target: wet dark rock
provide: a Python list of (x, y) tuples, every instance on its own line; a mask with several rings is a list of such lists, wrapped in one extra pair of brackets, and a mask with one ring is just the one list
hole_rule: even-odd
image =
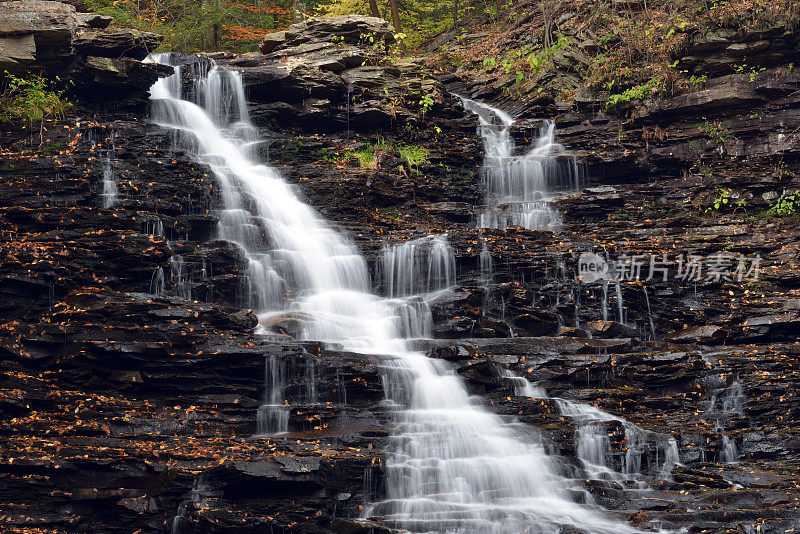
[(588, 322), (587, 326), (594, 337), (635, 337), (639, 334), (635, 329), (617, 322), (601, 320)]
[(680, 343), (692, 343), (715, 344), (723, 342), (728, 334), (723, 328), (713, 325), (708, 325), (684, 329), (669, 336), (668, 340)]

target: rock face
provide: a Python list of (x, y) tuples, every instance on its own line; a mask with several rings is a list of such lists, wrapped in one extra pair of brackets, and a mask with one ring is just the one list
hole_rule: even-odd
[(113, 90), (123, 103), (129, 100), (140, 105), (146, 97), (147, 89), (160, 77), (170, 73), (171, 69), (150, 64), (145, 65), (133, 60), (142, 60), (162, 42), (163, 36), (131, 29), (109, 28), (110, 18), (91, 13), (77, 13), (74, 6), (65, 3), (43, 0), (16, 0), (0, 3), (0, 68), (16, 74), (27, 72), (43, 73), (50, 78), (58, 77), (75, 82), (74, 91), (86, 97), (100, 97)]
[(382, 42), (388, 45), (395, 41), (392, 29), (387, 21), (379, 18), (350, 15), (311, 18), (303, 22), (291, 25), (286, 31), (276, 32), (267, 35), (261, 45), (261, 52), (267, 54), (272, 51), (316, 43), (342, 44), (363, 44), (368, 41), (370, 45)]
[[(308, 124), (318, 131), (323, 128), (374, 131), (388, 124), (418, 119), (421, 99), (426, 95), (438, 103), (444, 100), (441, 85), (431, 78), (425, 79), (421, 63), (407, 60), (393, 62), (387, 54), (387, 47), (395, 40), (389, 24), (381, 19), (351, 15), (334, 17), (319, 17), (295, 24), (285, 31), (269, 34), (262, 44), (263, 58), (249, 57), (232, 61), (230, 65), (240, 69), (254, 104), (254, 119), (262, 123), (272, 122), (283, 127)], [(292, 104), (291, 108), (275, 103)]]

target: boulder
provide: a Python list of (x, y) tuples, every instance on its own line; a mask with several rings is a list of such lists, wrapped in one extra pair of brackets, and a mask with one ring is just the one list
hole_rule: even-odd
[(260, 45), (260, 50), (262, 54), (267, 54), (271, 52), (276, 48), (281, 45), (286, 41), (286, 31), (280, 31), (267, 34), (262, 41)]
[(108, 27), (114, 19), (112, 17), (95, 13), (77, 13), (77, 18), (81, 27), (96, 29), (103, 29)]
[(74, 40), (75, 51), (82, 55), (112, 58), (125, 57), (141, 60), (157, 48), (163, 40), (163, 36), (153, 33), (126, 28), (114, 28), (110, 29), (81, 31), (77, 33)]
[(116, 59), (112, 58), (91, 56), (86, 58), (87, 83), (83, 88), (84, 95), (97, 92), (99, 97), (107, 96), (107, 90), (125, 91), (134, 90), (141, 90), (145, 92), (161, 77), (169, 75), (173, 72), (172, 67), (158, 64), (147, 64), (125, 57)]
[[(158, 78), (171, 74), (172, 68), (150, 63), (144, 64), (137, 61), (143, 59), (161, 43), (163, 36), (126, 28), (108, 28), (112, 18), (94, 13), (78, 13), (73, 5), (59, 2), (42, 0), (13, 0), (0, 3), (0, 69), (19, 74), (32, 71), (73, 82), (75, 91), (82, 96), (107, 96), (110, 89), (125, 96), (115, 104), (140, 106), (146, 102), (149, 88)], [(137, 93), (132, 101), (129, 96)]]
[(627, 338), (638, 337), (638, 333), (635, 329), (621, 323), (613, 321), (598, 320), (596, 321), (590, 321), (587, 325), (590, 331), (594, 337), (609, 338)]
[(355, 44), (363, 42), (364, 36), (369, 35), (375, 43), (382, 39), (386, 44), (394, 42), (394, 33), (388, 22), (383, 19), (356, 15), (344, 15), (340, 16), (311, 18), (303, 22), (291, 25), (285, 32), (285, 41), (276, 48), (290, 47), (308, 43), (333, 43), (334, 39), (340, 43)]
[(44, 67), (54, 66), (63, 67), (65, 62), (70, 62), (74, 55), (73, 37), (79, 24), (74, 6), (57, 2), (38, 0), (23, 1), (14, 0), (0, 3), (0, 68), (18, 71), (31, 66)]

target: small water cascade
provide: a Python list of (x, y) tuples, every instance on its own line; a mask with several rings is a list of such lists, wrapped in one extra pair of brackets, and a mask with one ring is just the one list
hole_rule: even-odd
[(576, 158), (567, 155), (563, 147), (555, 142), (555, 124), (551, 121), (542, 121), (538, 128), (537, 137), (532, 147), (525, 153), (519, 154), (511, 133), (515, 120), (501, 110), (462, 97), (463, 106), (478, 116), (485, 149), (484, 166), (484, 179), (487, 191), (486, 198), (487, 209), (480, 216), (478, 227), (504, 229), (510, 226), (519, 226), (529, 229), (556, 231), (561, 227), (562, 221), (558, 211), (551, 204), (558, 191), (575, 191), (582, 187), (583, 177), (581, 166)]
[(645, 299), (646, 307), (648, 315), (648, 323), (650, 328), (651, 340), (655, 341), (657, 338), (656, 330), (653, 318), (647, 287), (644, 285), (642, 286)]
[(178, 297), (191, 300), (192, 298), (192, 293), (191, 286), (189, 282), (189, 278), (187, 274), (186, 263), (181, 255), (174, 255), (169, 258), (170, 268), (170, 279), (172, 287), (172, 292)]
[(106, 208), (112, 207), (116, 203), (118, 194), (118, 189), (112, 166), (110, 155), (113, 150), (113, 135), (112, 137), (112, 149), (104, 152), (100, 159), (103, 178), (103, 190), (101, 194), (101, 207)]
[(151, 220), (147, 220), (143, 222), (143, 227), (142, 229), (143, 233), (156, 237), (163, 237), (165, 236), (163, 221), (159, 218)]
[(725, 463), (739, 463), (739, 456), (737, 447), (735, 441), (731, 439), (727, 435), (723, 435), (722, 439), (720, 455), (720, 460)]
[(391, 298), (423, 294), (450, 288), (455, 282), (455, 254), (448, 242), (446, 234), (428, 236), (393, 245), (385, 245), (381, 255), (380, 263), (385, 293)]
[(623, 296), (620, 282), (616, 280), (615, 285), (615, 289), (617, 308), (617, 318), (619, 323), (623, 324), (627, 324)]
[(511, 371), (501, 366), (497, 366), (497, 370), (500, 375), (508, 379), (513, 385), (515, 395), (531, 398), (548, 398), (548, 395), (545, 389), (536, 386), (524, 377), (516, 375)]
[(317, 363), (315, 357), (311, 355), (307, 355), (305, 361), (305, 378), (306, 382), (305, 387), (305, 402), (308, 404), (314, 404), (318, 403)]
[[(354, 245), (301, 200), (275, 169), (255, 162), (248, 154), (250, 139), (241, 77), (212, 65), (187, 95), (180, 87), (179, 73), (156, 83), (151, 90), (155, 122), (176, 132), (176, 140), (214, 173), (221, 195), (219, 237), (238, 244), (248, 262), (249, 293), (263, 319), (275, 313), (294, 312), (307, 318), (298, 338), (338, 344), (345, 350), (374, 355), (383, 372), (387, 398), (395, 422), (386, 456), (386, 499), (363, 508), (364, 518), (410, 532), (521, 532), (556, 533), (565, 529), (604, 534), (623, 534), (637, 531), (596, 506), (577, 482), (566, 475), (563, 465), (549, 454), (539, 433), (527, 432), (487, 409), (480, 398), (473, 398), (449, 363), (409, 349), (390, 299), (380, 298), (371, 293), (367, 264)], [(289, 412), (285, 400), (285, 373), (279, 357), (270, 357), (265, 364), (265, 399), (258, 415), (259, 432), (267, 434), (285, 432)], [(450, 284), (455, 273), (449, 260), (439, 261), (447, 248), (431, 242), (424, 291)], [(408, 281), (388, 283), (387, 290), (393, 297), (419, 288), (413, 273)], [(170, 55), (152, 56), (151, 61), (170, 63)], [(339, 376), (338, 389), (346, 397), (346, 380)], [(409, 272), (394, 259), (388, 263), (399, 272)]]
[(204, 500), (210, 497), (211, 488), (205, 481), (202, 475), (195, 479), (189, 494), (188, 499), (184, 500), (178, 507), (177, 514), (173, 517), (170, 530), (171, 534), (191, 534), (195, 532), (195, 524), (188, 517), (190, 507), (196, 510), (202, 507)]
[(149, 293), (153, 295), (162, 296), (166, 294), (165, 274), (163, 268), (159, 266), (156, 268), (151, 276)]
[(289, 406), (285, 403), (285, 390), (287, 374), (286, 369), (286, 362), (282, 359), (275, 355), (270, 355), (265, 362), (265, 377), (264, 381), (265, 387), (262, 405), (257, 409), (257, 435), (267, 436), (286, 433), (288, 429)]
[(493, 270), (493, 261), (486, 239), (482, 239), (482, 247), (479, 258), (480, 264), (480, 278), (487, 284), (491, 281)]
[(730, 387), (718, 390), (711, 396), (707, 413), (725, 416), (743, 415), (744, 411), (744, 404), (746, 400), (746, 396), (740, 382), (736, 381)]
[[(576, 450), (579, 458), (582, 462), (589, 478), (618, 482), (642, 474), (642, 458), (647, 455), (648, 446), (652, 445), (656, 452), (655, 470), (662, 479), (669, 479), (672, 468), (681, 461), (676, 440), (672, 437), (645, 430), (625, 419), (605, 412), (593, 406), (556, 397), (555, 401), (562, 415), (572, 418), (576, 424)], [(613, 450), (607, 432), (607, 424), (612, 422), (619, 424), (624, 429), (626, 447), (620, 470), (616, 470), (612, 462)]]

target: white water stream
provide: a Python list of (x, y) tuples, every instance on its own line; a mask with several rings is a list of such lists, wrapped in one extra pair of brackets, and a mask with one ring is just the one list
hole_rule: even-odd
[[(277, 313), (292, 313), (304, 321), (299, 337), (339, 344), (346, 349), (371, 354), (385, 368), (387, 399), (391, 402), (396, 422), (386, 466), (387, 499), (367, 509), (364, 515), (403, 529), (421, 532), (555, 533), (571, 528), (598, 534), (634, 532), (630, 527), (603, 512), (577, 483), (566, 477), (557, 459), (546, 454), (542, 439), (490, 412), (479, 399), (472, 398), (449, 364), (410, 350), (401, 334), (403, 327), (395, 304), (371, 293), (367, 264), (354, 245), (301, 200), (275, 169), (252, 160), (247, 150), (256, 140), (247, 113), (240, 75), (214, 67), (199, 70), (192, 91), (183, 93), (179, 73), (156, 83), (151, 90), (155, 122), (178, 133), (178, 140), (214, 173), (221, 195), (219, 237), (237, 243), (247, 256), (249, 277), (248, 300), (266, 318)], [(265, 414), (267, 424), (284, 429), (280, 414)], [(170, 55), (151, 57), (152, 62), (170, 63)], [(278, 402), (270, 396), (268, 403)]]
[(463, 106), (478, 116), (485, 149), (484, 164), (484, 180), (486, 188), (486, 210), (480, 215), (479, 227), (504, 229), (510, 226), (520, 226), (528, 229), (557, 231), (562, 223), (559, 211), (552, 206), (556, 191), (577, 191), (582, 185), (582, 172), (577, 158), (566, 155), (563, 146), (555, 142), (555, 124), (551, 121), (543, 121), (538, 128), (538, 137), (527, 152), (520, 154), (512, 136), (512, 130), (515, 120), (499, 109), (461, 97)]

